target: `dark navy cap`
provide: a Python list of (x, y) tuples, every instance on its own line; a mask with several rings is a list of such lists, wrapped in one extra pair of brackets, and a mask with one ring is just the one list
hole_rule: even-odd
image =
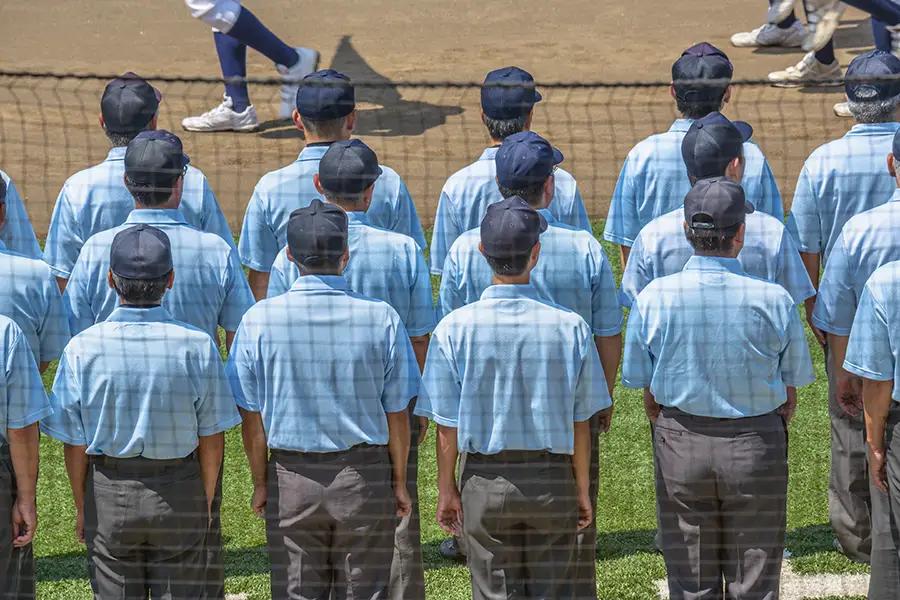
[(326, 69), (309, 74), (301, 80), (296, 96), (296, 109), (302, 117), (312, 120), (321, 121), (339, 119), (351, 113), (355, 108), (355, 91), (350, 79), (346, 76), (332, 69)]
[(3, 177), (0, 177), (0, 205), (4, 204), (6, 199), (7, 191), (7, 185)]
[(892, 153), (895, 157), (895, 162), (900, 160), (900, 129), (898, 129), (893, 138), (892, 149)]
[(145, 186), (169, 186), (183, 175), (185, 166), (191, 161), (183, 151), (182, 141), (175, 135), (165, 130), (143, 131), (128, 144), (124, 160), (126, 177), (135, 184)]
[(750, 139), (753, 131), (750, 125), (741, 121), (732, 122), (719, 112), (713, 112), (700, 119), (694, 121), (683, 139), (681, 148), (684, 161), (689, 175), (699, 179), (724, 175), (725, 168), (735, 158), (741, 155), (743, 143)]
[(296, 263), (314, 266), (325, 261), (336, 260), (343, 256), (348, 244), (348, 216), (340, 207), (324, 203), (319, 199), (314, 199), (309, 206), (295, 210), (290, 215), (287, 230), (287, 242), (293, 259)]
[(690, 102), (709, 102), (717, 100), (727, 86), (727, 83), (708, 85), (700, 83), (679, 83), (680, 81), (713, 80), (730, 80), (733, 74), (733, 66), (725, 53), (707, 42), (702, 42), (685, 50), (679, 59), (672, 65), (672, 78), (676, 96), (680, 100)]
[(743, 223), (746, 215), (754, 212), (754, 206), (746, 201), (743, 189), (740, 185), (724, 177), (717, 177), (698, 180), (685, 197), (684, 208), (685, 221), (692, 229), (724, 229)]
[(554, 167), (563, 161), (563, 154), (543, 138), (532, 132), (528, 131), (518, 133), (506, 138), (501, 145), (495, 157), (498, 183), (506, 188), (515, 189), (521, 189), (535, 183), (544, 182), (553, 171)]
[(480, 228), (481, 243), (485, 254), (491, 257), (500, 259), (523, 255), (530, 250), (538, 243), (540, 236), (547, 228), (547, 223), (544, 217), (534, 209), (523, 199), (517, 196), (512, 197), (488, 206), (486, 215), (482, 221)]
[(127, 279), (150, 280), (160, 278), (173, 270), (173, 264), (169, 237), (162, 230), (145, 224), (141, 224), (123, 230), (115, 235), (110, 248), (110, 270), (116, 275)]
[(319, 164), (319, 180), (321, 185), (325, 190), (337, 194), (347, 193), (354, 194), (362, 192), (369, 188), (378, 178), (382, 173), (376, 154), (365, 143), (357, 139), (353, 139), (333, 143), (323, 156)]
[(162, 94), (139, 76), (130, 71), (107, 84), (101, 99), (101, 113), (106, 129), (111, 132), (127, 133), (142, 130), (148, 125), (158, 110)]
[(886, 100), (900, 95), (900, 81), (897, 77), (900, 73), (900, 59), (891, 53), (879, 50), (875, 50), (859, 56), (852, 60), (845, 73), (845, 79), (891, 78), (885, 81), (859, 82), (845, 81), (845, 91), (849, 100), (859, 102)]
[(541, 94), (536, 90), (534, 80), (531, 74), (517, 67), (507, 67), (489, 72), (484, 81), (484, 85), (481, 90), (481, 100), (482, 108), (486, 116), (495, 119), (513, 119), (527, 115), (542, 98)]

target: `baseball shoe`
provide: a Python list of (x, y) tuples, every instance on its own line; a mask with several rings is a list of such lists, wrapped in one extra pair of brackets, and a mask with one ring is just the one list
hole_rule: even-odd
[(776, 24), (787, 19), (794, 10), (794, 0), (777, 0), (770, 5), (767, 14), (767, 23)]
[(833, 107), (834, 114), (839, 117), (846, 118), (854, 117), (851, 112), (850, 113), (848, 102), (839, 102), (841, 103), (836, 103)]
[(731, 44), (736, 47), (761, 47), (768, 46), (799, 47), (806, 37), (806, 28), (800, 21), (796, 21), (790, 27), (782, 29), (773, 24), (767, 23), (760, 27), (749, 32), (742, 32), (734, 34), (731, 38)]
[(847, 6), (838, 0), (828, 0), (817, 7), (811, 8), (807, 14), (808, 25), (808, 33), (801, 47), (805, 51), (817, 51), (821, 49), (831, 40), (845, 10)]
[(462, 552), (456, 537), (443, 540), (439, 546), (439, 552), (440, 556), (448, 560), (455, 561), (465, 561), (466, 557)]
[(296, 106), (296, 96), (299, 86), (299, 81), (307, 75), (317, 70), (319, 61), (319, 53), (315, 50), (299, 47), (295, 49), (300, 59), (291, 69), (277, 64), (276, 68), (284, 81), (281, 87), (281, 103), (279, 115), (279, 119), (290, 119)]
[(768, 75), (768, 81), (777, 87), (801, 87), (807, 85), (818, 84), (841, 85), (840, 80), (842, 73), (840, 63), (836, 60), (828, 66), (819, 62), (815, 57), (814, 53), (810, 52), (794, 66), (789, 67), (785, 70), (773, 72)]
[(886, 28), (889, 32), (891, 36), (891, 52), (896, 56), (900, 57), (900, 25), (896, 25), (894, 26), (887, 26)]
[(232, 109), (233, 104), (231, 97), (225, 96), (223, 102), (217, 107), (198, 116), (184, 118), (181, 124), (184, 130), (196, 132), (211, 132), (224, 131), (247, 132), (256, 131), (259, 127), (259, 120), (255, 109), (251, 104), (240, 114)]

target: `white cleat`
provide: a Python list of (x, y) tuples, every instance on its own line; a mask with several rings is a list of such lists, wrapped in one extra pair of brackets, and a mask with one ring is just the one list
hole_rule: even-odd
[(799, 87), (807, 85), (841, 85), (840, 79), (842, 72), (839, 62), (836, 60), (828, 66), (816, 60), (814, 53), (810, 52), (794, 66), (789, 67), (785, 70), (773, 72), (768, 75), (769, 82), (778, 87)]
[(296, 97), (300, 80), (307, 75), (317, 70), (319, 61), (319, 53), (315, 50), (304, 48), (295, 48), (300, 59), (291, 69), (277, 64), (276, 68), (284, 81), (281, 90), (281, 104), (279, 114), (280, 119), (290, 119), (296, 104)]
[(896, 56), (900, 57), (900, 24), (895, 26), (887, 26), (886, 28), (891, 36), (891, 52)]
[(788, 18), (794, 9), (794, 0), (776, 0), (769, 8), (767, 14), (767, 23), (776, 24)]
[(184, 130), (196, 132), (213, 132), (224, 131), (247, 132), (256, 131), (259, 127), (259, 120), (255, 108), (251, 105), (240, 114), (232, 109), (233, 104), (231, 97), (225, 96), (224, 101), (217, 107), (199, 116), (184, 118), (181, 124)]
[(796, 21), (789, 27), (783, 29), (768, 23), (752, 31), (737, 33), (731, 37), (731, 44), (736, 47), (763, 47), (768, 46), (799, 47), (806, 37), (806, 28), (800, 21)]
[(809, 26), (809, 32), (801, 47), (805, 51), (817, 51), (823, 48), (832, 38), (839, 24), (846, 7), (846, 5), (837, 0), (828, 0), (816, 8), (811, 8), (807, 15)]
[(836, 103), (833, 107), (834, 114), (839, 117), (846, 118), (854, 117), (853, 116), (849, 109), (849, 105), (848, 102), (839, 102), (841, 103)]

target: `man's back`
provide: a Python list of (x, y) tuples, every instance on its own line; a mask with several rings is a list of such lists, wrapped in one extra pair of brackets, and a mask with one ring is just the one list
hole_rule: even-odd
[(21, 196), (12, 180), (7, 174), (0, 170), (0, 176), (7, 185), (5, 205), (7, 222), (0, 230), (0, 242), (4, 243), (8, 249), (28, 257), (40, 259), (43, 254), (29, 218)]

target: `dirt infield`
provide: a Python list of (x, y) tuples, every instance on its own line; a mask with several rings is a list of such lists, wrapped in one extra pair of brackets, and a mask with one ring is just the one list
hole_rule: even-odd
[[(571, 0), (550, 4), (533, 0), (494, 0), (480, 5), (469, 0), (379, 0), (344, 2), (248, 0), (247, 6), (287, 41), (320, 49), (323, 66), (333, 66), (362, 81), (480, 81), (489, 69), (514, 63), (531, 71), (539, 82), (637, 81), (668, 80), (670, 64), (683, 48), (705, 39), (728, 51), (739, 78), (757, 78), (800, 60), (799, 51), (733, 49), (727, 41), (732, 33), (759, 25), (765, 13), (765, 0), (727, 0), (702, 6), (687, 0), (635, 0), (631, 2)], [(33, 0), (0, 4), (0, 68), (63, 71), (217, 76), (218, 68), (209, 28), (190, 18), (181, 0)], [(0, 167), (12, 176), (22, 190), (39, 236), (44, 234), (58, 189), (69, 174), (104, 158), (108, 145), (96, 122), (102, 81), (49, 81), (0, 77)], [(477, 158), (486, 142), (480, 121), (477, 89), (410, 89), (360, 90), (359, 134), (408, 182), (425, 225), (430, 223), (446, 176)], [(535, 130), (551, 139), (566, 155), (565, 167), (577, 176), (592, 217), (604, 217), (622, 160), (636, 140), (669, 127), (674, 108), (665, 88), (547, 89), (536, 114)], [(160, 123), (182, 135), (194, 163), (208, 175), (233, 228), (238, 232), (245, 205), (260, 174), (294, 160), (303, 140), (287, 123), (275, 121), (278, 88), (255, 86), (250, 90), (265, 127), (256, 134), (189, 134), (180, 130), (180, 118), (214, 107), (222, 90), (216, 84), (161, 84), (166, 97)], [(845, 132), (853, 123), (831, 116), (831, 105), (842, 98), (838, 89), (781, 90), (757, 87), (737, 89), (726, 114), (752, 122), (756, 139), (769, 157), (787, 204), (801, 163), (814, 147)], [(868, 21), (861, 13), (849, 11), (836, 37), (842, 64), (872, 46)], [(250, 51), (251, 76), (275, 75), (265, 58)]]

